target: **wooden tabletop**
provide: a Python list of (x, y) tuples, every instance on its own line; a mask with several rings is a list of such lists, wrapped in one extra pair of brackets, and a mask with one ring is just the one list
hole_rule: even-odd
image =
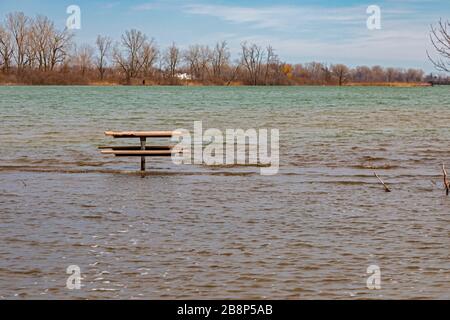
[(113, 136), (115, 138), (145, 138), (149, 137), (160, 138), (168, 138), (180, 133), (173, 131), (117, 131), (119, 132), (111, 131), (107, 131), (106, 130), (105, 135), (109, 136)]
[(104, 150), (100, 152), (103, 154), (113, 154), (117, 156), (171, 156), (172, 154), (172, 150), (144, 150), (140, 151), (136, 150), (124, 150), (120, 151), (108, 150)]

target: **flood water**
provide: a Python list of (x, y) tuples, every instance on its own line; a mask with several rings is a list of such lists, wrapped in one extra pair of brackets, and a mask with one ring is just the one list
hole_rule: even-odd
[[(195, 299), (204, 298), (269, 299), (410, 299), (450, 298), (450, 197), (446, 197), (442, 181), (442, 162), (450, 168), (450, 88), (342, 88), (310, 87), (266, 88), (110, 87), (0, 87), (0, 299)], [(103, 134), (104, 130), (153, 130), (192, 129), (194, 121), (203, 121), (203, 128), (276, 128), (280, 130), (280, 170), (276, 176), (262, 176), (258, 167), (189, 165), (177, 166), (168, 158), (147, 159), (149, 174), (143, 178), (137, 173), (140, 160), (101, 155), (96, 147), (106, 144), (129, 144), (137, 141), (114, 141)], [(66, 289), (66, 268), (71, 265), (80, 266), (82, 277), (80, 290)], [(381, 290), (370, 290), (366, 287), (367, 267), (375, 264), (381, 269)], [(374, 175), (375, 170), (393, 191), (387, 194)]]

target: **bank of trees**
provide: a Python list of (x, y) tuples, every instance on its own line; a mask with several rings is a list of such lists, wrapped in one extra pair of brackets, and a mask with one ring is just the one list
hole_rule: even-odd
[(323, 85), (332, 84), (343, 85), (347, 83), (358, 83), (367, 84), (371, 83), (375, 84), (380, 83), (393, 83), (398, 82), (407, 83), (422, 82), (424, 79), (424, 71), (419, 69), (385, 68), (377, 65), (372, 67), (364, 66), (358, 66), (354, 68), (350, 68), (342, 64), (328, 65), (325, 63), (310, 62), (312, 63), (301, 64), (295, 65), (293, 71), (293, 75), (299, 84), (310, 84)]
[(87, 84), (91, 83), (154, 84), (181, 84), (230, 85), (234, 84), (255, 85), (290, 85), (303, 84), (326, 85), (344, 85), (350, 83), (423, 82), (424, 76), (423, 70), (360, 66), (355, 68), (350, 68), (342, 64), (331, 64), (315, 62), (300, 64), (289, 64), (281, 60), (272, 46), (266, 46), (245, 42), (241, 43), (239, 52), (234, 52), (234, 59), (226, 41), (217, 42), (213, 47), (195, 44), (182, 48), (174, 42), (166, 48), (160, 48), (155, 40), (138, 30), (128, 30), (116, 41), (106, 36), (99, 35), (93, 44), (77, 44), (74, 40), (74, 35), (69, 30), (57, 28), (53, 22), (44, 16), (28, 17), (22, 13), (9, 13), (0, 24), (0, 81), (13, 83), (36, 84)]

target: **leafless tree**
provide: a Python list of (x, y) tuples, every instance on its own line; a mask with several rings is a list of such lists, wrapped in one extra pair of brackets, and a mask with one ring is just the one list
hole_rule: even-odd
[(201, 47), (198, 45), (191, 45), (184, 53), (184, 59), (186, 63), (189, 70), (190, 75), (194, 78), (196, 79), (200, 79), (201, 78), (200, 71), (200, 63)]
[(78, 48), (76, 50), (75, 62), (81, 73), (82, 77), (85, 77), (87, 71), (92, 68), (93, 64), (94, 49), (90, 46), (86, 44), (82, 45)]
[(419, 82), (423, 80), (424, 74), (423, 70), (415, 69), (410, 68), (410, 69), (407, 70), (405, 75), (406, 79), (406, 82)]
[(263, 48), (255, 44), (250, 45), (245, 42), (241, 44), (241, 63), (247, 71), (249, 76), (250, 82), (253, 85), (257, 85), (261, 76), (263, 65), (264, 57), (265, 57)]
[(444, 21), (441, 19), (436, 26), (431, 25), (430, 39), (439, 57), (433, 59), (427, 51), (427, 53), (429, 58), (437, 69), (441, 71), (450, 72), (450, 21)]
[(142, 69), (144, 64), (142, 51), (143, 51), (147, 42), (147, 36), (140, 31), (133, 29), (124, 33), (121, 38), (121, 43), (114, 48), (113, 55), (114, 62), (120, 67), (125, 74), (127, 83), (130, 83), (131, 79), (138, 76)]
[(371, 79), (372, 73), (370, 68), (366, 66), (358, 66), (354, 69), (353, 73), (353, 77), (354, 81), (361, 82), (367, 82), (371, 81)]
[(337, 78), (339, 86), (342, 86), (345, 81), (347, 81), (349, 75), (349, 71), (348, 67), (342, 64), (335, 64), (337, 65), (332, 65), (331, 70), (333, 75)]
[[(51, 61), (51, 44), (53, 38), (55, 34), (55, 28), (53, 23), (46, 17), (42, 16), (38, 16), (32, 21), (30, 29), (30, 42), (29, 46), (33, 49), (28, 50), (30, 56), (34, 55), (34, 60), (36, 61), (38, 69), (46, 71), (49, 69)], [(33, 58), (29, 57), (29, 60), (33, 60)]]
[(387, 82), (393, 82), (396, 76), (396, 72), (395, 68), (389, 67), (388, 67), (385, 72), (386, 74), (386, 78)]
[(187, 65), (189, 72), (195, 79), (200, 80), (205, 80), (208, 74), (208, 70), (209, 70), (212, 59), (213, 54), (208, 46), (192, 45), (184, 53), (184, 59)]
[(177, 68), (179, 63), (180, 57), (180, 49), (175, 45), (177, 44), (173, 43), (172, 44), (166, 51), (164, 55), (164, 60), (169, 77), (173, 79), (175, 78), (177, 72)]
[(213, 70), (213, 74), (216, 79), (222, 80), (223, 76), (224, 68), (229, 65), (230, 54), (227, 42), (226, 41), (222, 41), (217, 43), (211, 55), (211, 61)]
[(54, 30), (50, 43), (50, 70), (54, 70), (57, 65), (64, 63), (67, 57), (72, 46), (72, 41), (73, 35), (68, 29), (60, 30)]
[(328, 66), (328, 64), (326, 63), (319, 63), (321, 70), (320, 75), (322, 84), (328, 84), (331, 82), (333, 74), (332, 67), (333, 66)]
[(298, 72), (302, 69), (304, 70), (303, 75), (304, 73), (304, 78), (314, 84), (321, 84), (324, 80), (325, 76), (324, 75), (324, 71), (328, 71), (328, 70), (322, 63), (314, 62), (310, 62), (305, 64), (303, 68), (296, 72)]
[(265, 70), (264, 83), (267, 84), (270, 82), (273, 84), (278, 81), (280, 70), (281, 72), (280, 63), (278, 57), (275, 53), (275, 51), (272, 46), (269, 45), (266, 49), (266, 63)]
[(110, 53), (112, 41), (109, 37), (98, 35), (96, 41), (97, 55), (96, 59), (95, 64), (100, 76), (100, 79), (103, 80), (104, 78), (105, 73), (107, 64), (107, 60)]
[(228, 87), (233, 81), (237, 80), (236, 79), (239, 74), (242, 67), (241, 61), (237, 61), (234, 66), (232, 64), (230, 67), (230, 71), (228, 76), (228, 80), (226, 84)]
[(384, 68), (378, 65), (371, 67), (371, 81), (376, 82), (383, 82), (386, 80), (386, 76)]
[(199, 61), (200, 75), (201, 80), (204, 81), (210, 77), (210, 73), (212, 57), (213, 54), (211, 50), (208, 46), (201, 46), (200, 49), (200, 57)]
[(146, 42), (143, 47), (142, 54), (142, 61), (144, 77), (150, 76), (153, 72), (154, 66), (158, 58), (159, 54), (159, 50), (154, 40), (152, 38), (151, 40)]
[(8, 73), (11, 65), (11, 63), (13, 52), (13, 46), (11, 36), (9, 32), (1, 25), (0, 26), (0, 65), (1, 63), (3, 73)]
[(9, 13), (7, 16), (6, 21), (7, 30), (8, 29), (12, 36), (14, 46), (13, 55), (19, 73), (23, 70), (27, 62), (27, 46), (29, 31), (29, 18), (22, 12), (17, 12), (13, 13)]

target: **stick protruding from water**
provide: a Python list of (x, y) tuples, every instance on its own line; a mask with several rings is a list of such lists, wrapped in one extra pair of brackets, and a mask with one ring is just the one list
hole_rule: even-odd
[(447, 172), (445, 168), (445, 164), (442, 164), (443, 175), (444, 177), (443, 176), (444, 182), (444, 186), (446, 190), (446, 194), (448, 197), (450, 190), (450, 184), (448, 180), (448, 177)]
[(375, 171), (374, 174), (378, 179), (380, 182), (384, 187), (385, 188), (385, 192), (391, 192), (391, 190), (390, 189), (378, 175)]

